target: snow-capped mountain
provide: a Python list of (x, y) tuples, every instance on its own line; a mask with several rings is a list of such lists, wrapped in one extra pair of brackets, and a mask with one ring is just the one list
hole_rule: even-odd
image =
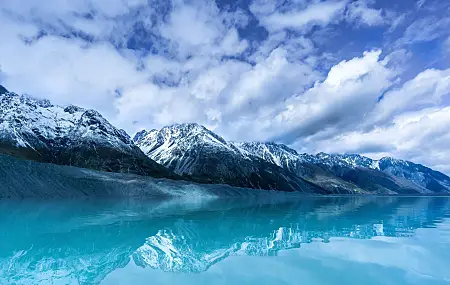
[[(410, 192), (427, 193), (433, 193), (450, 192), (450, 178), (442, 173), (433, 170), (424, 166), (407, 161), (386, 157), (379, 160), (374, 160), (367, 157), (356, 154), (334, 154), (318, 153), (317, 155), (299, 154), (294, 150), (282, 144), (253, 142), (251, 143), (235, 143), (236, 146), (246, 151), (247, 153), (255, 155), (292, 171), (302, 177), (306, 178), (323, 187), (329, 187), (330, 182), (323, 179), (324, 175), (328, 177), (333, 176), (337, 178), (340, 185), (356, 191), (360, 189), (371, 192), (389, 193), (392, 191), (396, 193), (406, 193)], [(315, 170), (311, 167), (320, 167), (320, 171)], [(343, 180), (346, 184), (342, 184)]]
[[(360, 155), (348, 154), (332, 154), (320, 153), (316, 155), (300, 154), (283, 144), (255, 142), (227, 142), (221, 137), (204, 127), (197, 124), (176, 124), (159, 130), (143, 131), (136, 134), (133, 140), (149, 157), (179, 174), (185, 174), (212, 178), (212, 182), (230, 183), (230, 179), (236, 185), (257, 188), (265, 188), (260, 184), (256, 185), (248, 182), (236, 181), (239, 173), (247, 177), (254, 173), (257, 165), (268, 168), (267, 164), (278, 167), (268, 171), (284, 178), (289, 173), (320, 188), (327, 193), (382, 193), (386, 194), (427, 193), (435, 193), (450, 192), (450, 178), (443, 174), (420, 165), (405, 161), (388, 158), (374, 160)], [(259, 178), (265, 176), (258, 173)], [(261, 159), (266, 163), (261, 165)]]
[(147, 132), (144, 130), (136, 134), (133, 140), (141, 149), (142, 151), (154, 160), (172, 169), (177, 173), (182, 174), (194, 174), (194, 166), (200, 157), (196, 152), (194, 157), (189, 155), (193, 154), (188, 152), (189, 149), (217, 152), (230, 152), (234, 154), (239, 154), (239, 151), (232, 145), (227, 143), (224, 139), (202, 126), (197, 124), (177, 124), (161, 129), (160, 131), (154, 130)]
[(309, 193), (323, 193), (322, 189), (308, 182), (289, 171), (252, 155), (250, 156), (234, 145), (227, 142), (221, 137), (202, 126), (195, 124), (178, 124), (166, 127), (160, 130), (142, 131), (136, 134), (133, 140), (147, 156), (178, 174), (188, 175), (197, 181), (213, 183), (221, 183), (244, 187), (290, 191), (301, 191)]
[(373, 160), (364, 156), (349, 154), (332, 154), (320, 153), (316, 155), (300, 154), (285, 145), (273, 143), (249, 142), (228, 142), (217, 134), (198, 124), (178, 124), (165, 127), (160, 130), (142, 131), (136, 134), (132, 141), (125, 131), (118, 129), (112, 125), (96, 111), (84, 109), (73, 105), (65, 106), (52, 105), (48, 100), (40, 100), (24, 95), (17, 95), (0, 85), (0, 153), (27, 159), (64, 165), (69, 165), (113, 172), (122, 172), (178, 179), (183, 175), (184, 179), (205, 183), (218, 183), (249, 188), (329, 194), (370, 193), (404, 194), (409, 193), (450, 193), (450, 178), (441, 173), (412, 162), (388, 158)]
[(126, 172), (150, 175), (165, 176), (171, 173), (144, 155), (140, 149), (135, 145), (125, 131), (117, 129), (112, 125), (95, 110), (87, 110), (73, 105), (65, 106), (52, 105), (48, 100), (41, 100), (7, 91), (5, 87), (0, 87), (0, 152), (18, 157), (40, 161), (118, 172)]

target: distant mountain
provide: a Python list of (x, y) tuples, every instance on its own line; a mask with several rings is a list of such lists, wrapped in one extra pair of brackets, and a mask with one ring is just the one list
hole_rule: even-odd
[[(375, 193), (380, 194), (415, 194), (446, 193), (450, 192), (450, 178), (441, 173), (411, 162), (387, 158), (375, 160), (359, 155), (335, 155), (320, 153), (316, 155), (300, 154), (283, 144), (255, 142), (227, 142), (221, 137), (204, 127), (197, 124), (176, 124), (159, 130), (143, 131), (136, 134), (133, 140), (150, 158), (179, 174), (188, 174), (197, 177), (204, 177), (215, 183), (223, 183), (254, 188), (267, 188), (281, 190), (289, 190), (298, 186), (294, 183), (295, 177), (310, 183), (301, 185), (317, 185), (317, 190), (310, 189), (319, 193), (338, 194), (358, 193), (363, 194)], [(271, 183), (275, 179), (279, 184)]]
[(143, 131), (136, 134), (133, 140), (142, 150), (149, 157), (180, 175), (188, 175), (197, 181), (212, 183), (222, 183), (235, 186), (262, 189), (270, 189), (288, 191), (300, 191), (308, 193), (326, 193), (323, 189), (312, 184), (291, 172), (255, 156), (245, 154), (238, 148), (204, 127), (197, 124), (176, 124), (159, 130)]
[(421, 193), (425, 194), (450, 192), (450, 177), (421, 165), (410, 162), (387, 157), (379, 160), (375, 160), (356, 154), (332, 154), (320, 153), (316, 155), (300, 154), (284, 145), (280, 144), (252, 142), (253, 143), (233, 143), (238, 147), (250, 154), (255, 155), (289, 170), (306, 179), (325, 188), (342, 187), (349, 191), (392, 194)]
[(168, 170), (147, 157), (132, 141), (125, 131), (116, 128), (100, 115), (97, 111), (84, 109), (73, 105), (63, 107), (51, 104), (48, 100), (41, 100), (7, 91), (4, 87), (0, 85), (0, 153), (27, 159), (64, 165), (69, 165), (105, 171), (131, 173), (161, 177), (177, 177)]

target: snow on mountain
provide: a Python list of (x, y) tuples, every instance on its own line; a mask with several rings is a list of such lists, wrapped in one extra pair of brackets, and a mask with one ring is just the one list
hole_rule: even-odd
[(132, 141), (125, 131), (117, 129), (112, 125), (95, 110), (87, 110), (73, 105), (65, 106), (52, 105), (48, 100), (39, 100), (26, 95), (19, 95), (8, 91), (2, 86), (0, 97), (0, 152), (24, 158), (47, 162), (85, 167), (110, 171), (133, 172), (141, 174), (149, 174), (154, 171), (163, 173), (168, 172), (146, 157)]
[[(238, 146), (244, 148), (247, 153), (250, 153), (295, 172), (301, 176), (306, 173), (300, 170), (310, 164), (319, 166), (324, 170), (342, 179), (356, 187), (365, 188), (368, 186), (368, 181), (373, 185), (378, 184), (384, 188), (392, 190), (413, 191), (421, 193), (446, 192), (450, 192), (450, 178), (443, 174), (418, 164), (407, 161), (386, 157), (379, 160), (374, 160), (358, 154), (335, 154), (319, 153), (316, 155), (302, 154), (298, 154), (293, 150), (282, 144), (268, 143), (239, 143)], [(365, 178), (367, 181), (360, 181)]]
[(261, 160), (277, 166), (331, 193), (419, 193), (450, 192), (450, 179), (443, 174), (410, 162), (388, 158), (375, 160), (356, 154), (333, 154), (319, 153), (315, 155), (301, 154), (285, 145), (271, 142), (229, 142), (202, 126), (195, 124), (177, 124), (160, 130), (144, 131), (137, 133), (134, 139), (135, 143), (151, 158), (178, 173), (185, 173), (193, 175), (208, 175), (205, 169), (199, 169), (199, 166), (217, 156), (217, 153), (224, 153), (235, 158), (255, 164), (257, 160)]
[(245, 151), (226, 141), (221, 137), (204, 127), (197, 124), (177, 124), (165, 127), (160, 130), (142, 131), (135, 135), (134, 141), (147, 156), (178, 174), (186, 174), (197, 178), (204, 182), (217, 183), (224, 183), (236, 186), (288, 191), (323, 192), (320, 188), (313, 185), (278, 166), (267, 162), (253, 155), (247, 155)]
[(294, 162), (298, 161), (300, 157), (298, 153), (294, 150), (282, 144), (276, 144), (271, 142), (267, 143), (255, 142), (232, 142), (232, 144), (240, 150), (240, 151), (248, 156), (257, 156), (267, 161), (277, 165), (281, 167), (290, 168)]
[(132, 142), (128, 135), (123, 130), (119, 130), (114, 127), (95, 110), (87, 110), (76, 106), (70, 105), (65, 107), (53, 105), (47, 100), (40, 100), (24, 95), (18, 95), (14, 93), (6, 92), (0, 98), (0, 135), (7, 137), (15, 142), (18, 147), (33, 147), (39, 140), (42, 144), (44, 139), (47, 142), (63, 137), (68, 137), (67, 143), (72, 143), (78, 139), (88, 139), (126, 151), (130, 150), (134, 147)]
[(194, 152), (195, 157), (191, 156), (189, 151), (193, 149), (204, 150), (210, 149), (212, 151), (217, 152), (221, 151), (230, 152), (237, 154), (238, 152), (234, 146), (227, 143), (224, 139), (202, 126), (197, 124), (176, 124), (171, 126), (165, 127), (160, 130), (142, 131), (136, 134), (133, 140), (141, 149), (144, 153), (157, 162), (163, 165), (168, 166), (174, 170), (177, 174), (194, 174), (193, 167), (199, 158), (200, 152)]

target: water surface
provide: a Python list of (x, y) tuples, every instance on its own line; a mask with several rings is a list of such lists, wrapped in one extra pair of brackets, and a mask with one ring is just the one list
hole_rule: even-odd
[(280, 201), (216, 199), (193, 201), (171, 200), (162, 201), (112, 200), (46, 200), (0, 201), (0, 284), (259, 284), (366, 284), (450, 284), (450, 198), (381, 197), (315, 198), (310, 197), (287, 202)]

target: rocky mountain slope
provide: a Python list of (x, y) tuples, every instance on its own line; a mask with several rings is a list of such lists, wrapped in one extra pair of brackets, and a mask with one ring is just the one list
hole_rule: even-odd
[(267, 200), (291, 199), (302, 195), (297, 192), (263, 191), (253, 189), (234, 187), (227, 185), (208, 185), (163, 178), (157, 178), (132, 174), (106, 172), (76, 167), (31, 161), (0, 154), (0, 202), (4, 199), (41, 198), (109, 198), (128, 198), (165, 200), (178, 199), (193, 200), (197, 201), (214, 198), (228, 198), (241, 197), (245, 201), (262, 199)]
[(176, 177), (170, 171), (151, 160), (133, 143), (125, 131), (116, 128), (100, 115), (97, 111), (84, 109), (73, 105), (63, 107), (51, 104), (48, 100), (40, 100), (24, 95), (19, 95), (8, 91), (1, 85), (0, 92), (0, 153), (27, 159), (64, 165), (69, 165), (113, 172), (122, 172), (161, 177)]
[[(316, 155), (300, 154), (284, 145), (271, 143), (262, 143), (255, 142), (251, 143), (234, 143), (234, 145), (250, 154), (255, 155), (291, 171), (306, 179), (319, 184), (323, 187), (333, 187), (333, 183), (343, 187), (357, 191), (365, 191), (377, 193), (399, 193), (403, 194), (410, 193), (441, 193), (450, 192), (450, 178), (443, 174), (418, 164), (388, 157), (383, 158), (379, 160), (373, 160), (367, 157), (355, 154), (332, 154), (320, 153)], [(333, 176), (335, 180), (331, 183), (324, 178), (332, 179)]]
[[(425, 194), (450, 192), (450, 178), (445, 175), (418, 164), (391, 158), (384, 158), (380, 160), (374, 160), (358, 155), (334, 155), (322, 153), (316, 155), (300, 154), (283, 144), (254, 142), (227, 142), (221, 137), (202, 126), (195, 124), (176, 124), (159, 130), (143, 131), (136, 134), (133, 140), (143, 151), (147, 155), (154, 160), (179, 174), (187, 174), (199, 177), (209, 177), (212, 181), (255, 188), (267, 188), (269, 184), (259, 181), (253, 181), (249, 178), (254, 172), (263, 181), (268, 173), (293, 180), (293, 175), (322, 189), (321, 192), (332, 194), (365, 193), (392, 194), (411, 194), (418, 193)], [(277, 185), (279, 190), (286, 190)]]
[(159, 130), (143, 131), (136, 134), (133, 140), (150, 158), (172, 170), (178, 174), (191, 176), (194, 180), (211, 183), (222, 183), (236, 186), (263, 189), (270, 189), (288, 191), (299, 191), (309, 193), (326, 193), (323, 189), (312, 184), (291, 172), (257, 157), (249, 157), (245, 155), (236, 147), (204, 127), (197, 124), (177, 124)]

